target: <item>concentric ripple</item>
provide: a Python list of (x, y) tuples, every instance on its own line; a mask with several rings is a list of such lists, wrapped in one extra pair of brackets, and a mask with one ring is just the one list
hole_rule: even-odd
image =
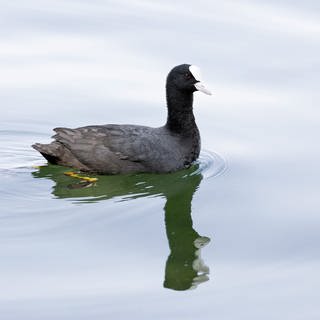
[[(0, 172), (3, 182), (0, 187), (2, 200), (14, 207), (19, 204), (19, 208), (15, 208), (15, 212), (27, 210), (24, 205), (27, 201), (29, 206), (34, 208), (37, 203), (59, 199), (70, 200), (75, 203), (99, 202), (103, 200), (112, 199), (119, 201), (151, 196), (163, 196), (167, 194), (169, 189), (173, 193), (183, 185), (193, 181), (192, 177), (199, 176), (198, 180), (213, 178), (223, 173), (226, 168), (226, 162), (219, 154), (206, 150), (202, 150), (199, 158), (195, 165), (188, 169), (171, 174), (144, 174), (112, 176), (98, 176), (98, 182), (89, 186), (71, 177), (65, 177), (64, 172), (69, 169), (63, 167), (48, 165), (45, 159), (37, 152), (30, 147), (35, 141), (46, 142), (50, 139), (48, 133), (24, 130), (0, 130)], [(182, 181), (181, 178), (189, 178)]]
[(201, 152), (198, 160), (199, 168), (193, 173), (201, 173), (204, 179), (205, 178), (206, 179), (215, 177), (220, 175), (224, 173), (227, 168), (227, 166), (226, 162), (219, 154), (206, 150), (201, 150)]

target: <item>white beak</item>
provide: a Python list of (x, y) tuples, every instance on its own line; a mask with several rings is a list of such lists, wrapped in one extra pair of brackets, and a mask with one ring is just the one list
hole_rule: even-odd
[(202, 82), (198, 82), (195, 84), (194, 85), (197, 90), (202, 92), (208, 95), (212, 95), (211, 91), (207, 89), (203, 83)]
[(189, 70), (193, 76), (198, 82), (195, 84), (194, 85), (197, 90), (209, 95), (212, 95), (211, 91), (205, 87), (204, 83), (202, 81), (201, 73), (199, 68), (197, 66), (191, 65), (189, 68)]

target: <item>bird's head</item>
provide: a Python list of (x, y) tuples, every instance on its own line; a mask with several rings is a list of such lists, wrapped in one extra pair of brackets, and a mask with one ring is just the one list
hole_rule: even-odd
[(179, 91), (188, 92), (192, 93), (196, 91), (200, 91), (206, 94), (211, 95), (212, 93), (207, 89), (202, 80), (200, 70), (197, 66), (188, 64), (182, 64), (173, 68), (169, 73), (167, 79), (167, 85), (176, 87)]

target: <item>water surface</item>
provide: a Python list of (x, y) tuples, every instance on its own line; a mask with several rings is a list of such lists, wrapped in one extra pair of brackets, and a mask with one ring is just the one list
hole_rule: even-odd
[[(319, 92), (318, 88), (320, 33), (318, 4), (314, 1), (238, 1), (188, 1), (172, 3), (168, 1), (70, 1), (62, 3), (32, 0), (27, 2), (11, 1), (3, 4), (1, 12), (0, 77), (1, 115), (0, 124), (0, 260), (0, 314), (3, 319), (185, 319), (320, 319), (317, 289), (319, 285), (319, 169), (320, 153), (316, 143), (319, 135)], [(166, 121), (164, 82), (170, 68), (179, 63), (192, 63), (200, 66), (207, 83), (214, 93), (213, 98), (195, 93), (195, 114), (202, 138), (202, 152), (198, 163), (188, 170), (166, 175), (95, 176), (99, 180), (91, 185), (63, 174), (68, 168), (50, 165), (29, 145), (35, 142), (48, 142), (55, 126), (75, 127), (89, 124), (124, 123), (160, 126)]]

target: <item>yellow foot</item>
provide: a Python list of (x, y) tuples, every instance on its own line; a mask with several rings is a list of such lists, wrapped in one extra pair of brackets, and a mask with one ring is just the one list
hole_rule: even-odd
[(98, 178), (94, 178), (90, 177), (82, 176), (72, 171), (67, 171), (69, 172), (64, 172), (65, 175), (75, 178), (85, 181), (90, 182), (95, 182), (99, 179)]

